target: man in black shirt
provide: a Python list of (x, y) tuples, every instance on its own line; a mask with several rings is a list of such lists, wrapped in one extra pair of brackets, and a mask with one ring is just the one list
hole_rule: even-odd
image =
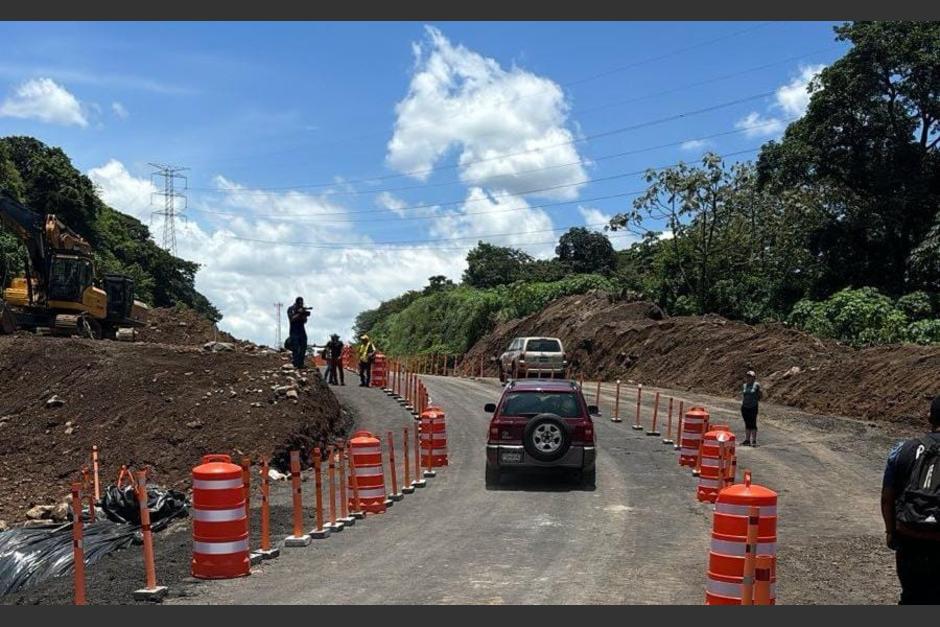
[(940, 395), (931, 402), (929, 420), (932, 430), (923, 437), (902, 442), (896, 445), (888, 457), (883, 480), (881, 503), (888, 547), (896, 551), (897, 572), (901, 588), (900, 604), (940, 604), (940, 523), (937, 519), (940, 512), (940, 493), (938, 489), (940, 457)]
[(297, 297), (294, 304), (288, 308), (287, 314), (290, 324), (289, 334), (292, 356), (292, 361), (295, 368), (302, 369), (306, 368), (304, 363), (307, 347), (307, 338), (305, 329), (305, 325), (310, 315), (310, 310), (304, 307), (304, 302), (302, 297)]
[(340, 385), (345, 386), (343, 365), (341, 362), (344, 345), (337, 334), (332, 334), (330, 342), (326, 344), (327, 357), (329, 365), (328, 378), (328, 384), (337, 385), (337, 378)]

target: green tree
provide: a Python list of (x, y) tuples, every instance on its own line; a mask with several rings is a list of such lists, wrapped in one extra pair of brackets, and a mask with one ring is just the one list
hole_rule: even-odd
[(788, 127), (781, 141), (768, 143), (759, 156), (761, 183), (777, 190), (813, 186), (825, 191), (819, 208), (825, 219), (820, 221), (809, 237), (810, 252), (825, 264), (819, 292), (830, 293), (848, 285), (872, 285), (893, 296), (930, 283), (936, 276), (914, 271), (917, 263), (930, 265), (928, 251), (912, 256), (935, 221), (940, 209), (940, 156), (938, 152), (940, 109), (940, 22), (856, 22), (836, 27), (837, 39), (854, 44), (847, 54), (822, 71), (812, 84), (812, 94), (806, 114)]
[(481, 241), (467, 255), (468, 266), (463, 275), (463, 281), (468, 285), (480, 288), (487, 288), (512, 283), (525, 277), (525, 267), (533, 261), (532, 257), (523, 251), (513, 248), (497, 246)]
[(559, 261), (576, 274), (586, 274), (590, 273), (609, 274), (617, 268), (617, 255), (609, 239), (604, 234), (588, 230), (584, 227), (573, 227), (561, 236), (555, 251)]

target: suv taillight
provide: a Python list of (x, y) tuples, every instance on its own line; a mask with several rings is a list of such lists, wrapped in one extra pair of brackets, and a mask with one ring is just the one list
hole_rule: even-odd
[(581, 420), (574, 424), (573, 435), (573, 439), (583, 442), (594, 442), (594, 436), (593, 423), (589, 420)]

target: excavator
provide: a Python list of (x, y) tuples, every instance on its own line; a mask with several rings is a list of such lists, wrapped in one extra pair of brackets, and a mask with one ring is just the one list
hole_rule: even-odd
[[(96, 278), (91, 245), (52, 214), (43, 215), (24, 206), (4, 191), (0, 190), (0, 225), (22, 241), (27, 251), (25, 276), (15, 277), (0, 295), (0, 333), (12, 333), (19, 329), (54, 335), (78, 335), (96, 339), (125, 339), (134, 329), (145, 324), (149, 306), (134, 299), (134, 280), (124, 275), (106, 274), (101, 282)], [(6, 284), (6, 276), (1, 276), (0, 289)]]

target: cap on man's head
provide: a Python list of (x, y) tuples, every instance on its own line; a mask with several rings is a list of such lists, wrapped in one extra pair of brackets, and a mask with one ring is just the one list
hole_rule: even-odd
[(936, 395), (933, 399), (931, 403), (930, 410), (930, 423), (936, 426), (940, 426), (940, 395)]
[(755, 371), (751, 370), (747, 371), (746, 375), (750, 377), (756, 377), (756, 375)]
[(303, 298), (299, 296), (295, 298), (295, 303), (303, 303)]
[(368, 340), (369, 339), (368, 335), (364, 334), (362, 335), (361, 335), (360, 339), (364, 340)]
[(339, 335), (335, 333), (331, 335), (332, 340), (333, 339), (339, 339)]

